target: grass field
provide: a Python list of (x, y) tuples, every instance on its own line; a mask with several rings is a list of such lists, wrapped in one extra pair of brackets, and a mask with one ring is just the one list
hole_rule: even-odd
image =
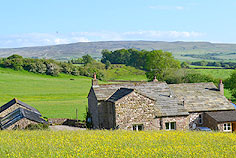
[[(188, 71), (192, 71), (207, 75), (209, 75), (216, 79), (223, 79), (223, 80), (229, 77), (231, 74), (233, 70), (234, 69), (188, 69)], [(206, 66), (200, 67), (202, 66), (196, 66), (194, 67), (201, 68), (206, 68)], [(207, 67), (210, 68), (212, 67)]]
[(0, 104), (2, 105), (9, 101), (15, 97), (20, 100), (30, 105), (35, 107), (45, 116), (51, 118), (76, 118), (76, 109), (77, 107), (80, 119), (83, 119), (85, 112), (87, 104), (87, 97), (91, 84), (91, 78), (79, 76), (64, 75), (62, 74), (58, 77), (54, 77), (46, 75), (41, 75), (27, 72), (19, 71), (15, 71), (10, 69), (0, 68)]
[(105, 79), (108, 80), (120, 80), (137, 81), (147, 81), (147, 78), (145, 74), (145, 71), (137, 69), (133, 67), (122, 65), (115, 65), (117, 66), (111, 69), (105, 70), (103, 72), (105, 76)]
[(60, 131), (56, 132), (50, 131), (2, 131), (0, 134), (0, 139), (1, 143), (0, 152), (1, 157), (86, 157), (131, 157), (184, 157), (226, 157), (228, 158), (236, 156), (236, 135), (231, 133), (203, 132), (193, 132), (171, 131), (147, 131), (143, 132), (123, 131), (118, 130), (114, 131), (100, 130), (102, 131)]
[[(78, 109), (79, 119), (84, 119), (86, 111), (87, 103), (87, 97), (89, 90), (91, 86), (91, 78), (80, 76), (76, 76), (61, 74), (57, 77), (52, 77), (52, 76), (36, 74), (24, 71), (15, 71), (11, 69), (0, 68), (0, 105), (2, 105), (14, 98), (16, 98), (28, 104), (37, 108), (41, 112), (43, 116), (50, 118), (76, 118), (76, 109)], [(146, 77), (143, 71), (135, 69), (131, 67), (124, 67), (126, 68), (119, 69), (117, 68), (109, 70), (107, 74), (114, 75), (113, 79), (110, 75), (110, 79), (123, 80), (145, 80)]]

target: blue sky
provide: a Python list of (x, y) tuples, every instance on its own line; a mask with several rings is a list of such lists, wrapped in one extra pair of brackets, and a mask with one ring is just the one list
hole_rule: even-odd
[(107, 0), (40, 0), (36, 1), (32, 0), (1, 0), (0, 7), (0, 48), (49, 45), (79, 42), (126, 40), (141, 40), (164, 41), (203, 41), (231, 43), (236, 43), (236, 22), (235, 18), (236, 14), (236, 1), (234, 0), (142, 0), (121, 0), (117, 1)]

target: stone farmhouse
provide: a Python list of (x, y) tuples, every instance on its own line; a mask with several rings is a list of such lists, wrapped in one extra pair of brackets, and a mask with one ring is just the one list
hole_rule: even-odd
[(224, 87), (221, 81), (218, 88), (212, 83), (192, 83), (172, 84), (168, 84), (164, 82), (158, 82), (155, 78), (153, 82), (128, 82), (120, 84), (101, 84), (99, 85), (95, 74), (92, 82), (92, 86), (88, 95), (88, 111), (91, 117), (90, 119), (94, 129), (115, 129), (138, 130), (192, 130), (198, 127), (208, 127), (214, 130), (229, 132), (236, 131), (236, 113), (235, 108), (232, 103), (229, 102), (224, 95)]
[(5, 129), (25, 129), (28, 125), (33, 124), (39, 124), (37, 123), (47, 124), (47, 122), (42, 118), (40, 117), (42, 116), (38, 110), (33, 107), (26, 104), (15, 98), (12, 100), (0, 107), (0, 126), (2, 130)]

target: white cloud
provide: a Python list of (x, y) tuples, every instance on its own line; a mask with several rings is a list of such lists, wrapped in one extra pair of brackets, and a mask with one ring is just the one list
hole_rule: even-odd
[(162, 5), (158, 5), (156, 6), (149, 6), (150, 9), (164, 10), (183, 10), (186, 9), (182, 6), (168, 6)]
[(61, 44), (65, 44), (79, 42), (89, 42), (89, 41), (86, 37), (82, 36), (76, 36), (72, 34), (67, 34), (49, 33), (29, 33), (27, 34), (21, 34), (0, 36), (0, 47), (4, 48), (19, 47), (39, 46), (50, 45)]
[(186, 41), (200, 40), (198, 39), (206, 34), (198, 32), (174, 31), (169, 31), (147, 30), (139, 30), (141, 31), (119, 32), (111, 32), (107, 31), (95, 32), (74, 32), (65, 34), (57, 33), (37, 33), (21, 34), (4, 36), (0, 36), (0, 48), (22, 47), (37, 46), (49, 45), (62, 44), (74, 43), (79, 42), (102, 41), (109, 41), (132, 40), (138, 40), (161, 41), (171, 41), (188, 40)]

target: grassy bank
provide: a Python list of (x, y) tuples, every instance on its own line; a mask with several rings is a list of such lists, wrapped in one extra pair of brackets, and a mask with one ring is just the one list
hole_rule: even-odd
[(234, 157), (236, 154), (236, 134), (230, 134), (210, 132), (197, 132), (165, 131), (150, 131), (144, 132), (122, 131), (61, 131), (57, 132), (49, 131), (4, 131), (0, 133), (1, 148), (0, 153), (1, 157)]
[(0, 97), (1, 95), (0, 103), (1, 106), (15, 97), (20, 100), (30, 105), (35, 107), (45, 116), (52, 118), (76, 118), (76, 107), (78, 110), (80, 119), (83, 119), (85, 111), (87, 104), (87, 97), (89, 89), (91, 85), (91, 78), (86, 77), (78, 76), (65, 75), (63, 74), (58, 77), (54, 77), (46, 75), (42, 75), (21, 71), (15, 71), (10, 69), (0, 68)]

